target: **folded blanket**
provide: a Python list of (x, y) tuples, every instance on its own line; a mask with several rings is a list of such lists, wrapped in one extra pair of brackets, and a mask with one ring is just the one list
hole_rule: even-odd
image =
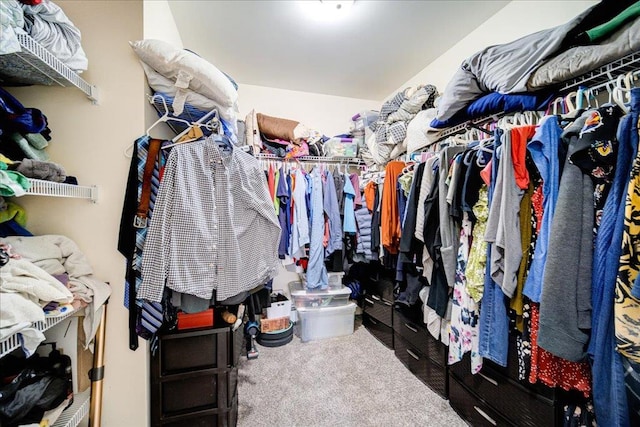
[(528, 111), (545, 111), (555, 95), (551, 93), (534, 93), (502, 94), (493, 92), (478, 99), (450, 119), (442, 121), (434, 118), (431, 122), (431, 127), (438, 129), (450, 127), (478, 117), (487, 116), (499, 113), (506, 113)]
[(111, 293), (111, 287), (105, 283), (94, 278), (92, 269), (86, 257), (72, 240), (64, 236), (56, 235), (44, 235), (29, 237), (7, 237), (0, 240), (11, 245), (16, 253), (20, 254), (25, 259), (29, 260), (50, 274), (60, 274), (67, 273), (69, 277), (69, 287), (74, 296), (88, 302), (89, 306), (85, 310), (85, 317), (83, 325), (87, 340), (85, 348), (94, 337), (99, 323), (104, 303)]
[(86, 55), (81, 46), (81, 35), (80, 31), (65, 14), (60, 7), (51, 1), (47, 1), (36, 5), (22, 5), (25, 19), (25, 28), (31, 37), (41, 44), (62, 62), (75, 71), (82, 71), (88, 69), (88, 61)]
[(303, 125), (296, 121), (292, 120), (268, 116), (257, 112), (257, 121), (260, 132), (270, 139), (279, 139), (294, 142), (298, 142), (309, 137), (309, 130)]
[(0, 269), (0, 292), (5, 293), (14, 293), (22, 295), (26, 298), (42, 307), (53, 301), (63, 303), (68, 303), (73, 300), (73, 296), (69, 290), (60, 282), (48, 273), (28, 260), (11, 258), (7, 264)]
[(22, 50), (15, 33), (20, 32), (25, 33), (22, 29), (24, 26), (24, 19), (22, 7), (16, 0), (2, 0), (0, 3), (0, 54), (8, 54), (18, 52)]
[(527, 84), (528, 90), (533, 91), (577, 77), (605, 64), (640, 50), (640, 19), (636, 19), (623, 26), (609, 37), (598, 44), (574, 47), (549, 59), (544, 63), (531, 75)]
[(29, 178), (41, 179), (56, 182), (63, 182), (66, 178), (66, 173), (64, 169), (61, 165), (55, 163), (36, 160), (34, 159), (25, 158), (21, 161), (15, 162), (11, 166), (11, 168)]

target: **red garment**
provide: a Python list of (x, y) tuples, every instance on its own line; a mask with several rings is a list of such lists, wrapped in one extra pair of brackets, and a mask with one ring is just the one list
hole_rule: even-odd
[(39, 4), (42, 3), (43, 0), (18, 0), (22, 3), (26, 5), (29, 5), (34, 6)]
[(529, 174), (526, 165), (526, 149), (528, 141), (534, 136), (537, 126), (533, 125), (529, 125), (525, 126), (522, 126), (511, 129), (511, 151), (516, 183), (520, 189), (525, 190), (528, 188), (529, 180)]
[(268, 187), (272, 202), (275, 198), (275, 172), (272, 166), (270, 164), (268, 171), (268, 178), (267, 176), (268, 183)]
[(542, 185), (537, 187), (532, 196), (532, 201), (533, 211), (536, 218), (536, 235), (538, 234), (541, 228), (542, 222), (543, 210), (544, 212), (543, 203), (543, 190)]
[(531, 370), (529, 380), (532, 384), (540, 381), (544, 384), (550, 387), (554, 387), (558, 386), (566, 390), (577, 390), (583, 393), (585, 397), (589, 397), (591, 393), (591, 371), (588, 362), (574, 362), (563, 359), (552, 354), (542, 348), (538, 347), (537, 342), (539, 323), (539, 304), (531, 303)]
[(480, 171), (480, 175), (483, 180), (484, 183), (489, 187), (491, 184), (492, 163), (492, 160), (489, 160), (489, 161), (484, 168)]

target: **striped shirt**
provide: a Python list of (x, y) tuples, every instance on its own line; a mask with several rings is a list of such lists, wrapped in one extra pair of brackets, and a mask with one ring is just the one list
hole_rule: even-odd
[(165, 285), (172, 290), (206, 299), (212, 298), (214, 289), (219, 301), (252, 289), (272, 278), (277, 270), (277, 252), (280, 235), (280, 227), (270, 198), (266, 180), (257, 160), (248, 154), (236, 149), (228, 153), (218, 148), (213, 136), (203, 140), (179, 145), (173, 148), (168, 158), (156, 201), (144, 248), (142, 264), (142, 281), (136, 297), (157, 302), (161, 301)]

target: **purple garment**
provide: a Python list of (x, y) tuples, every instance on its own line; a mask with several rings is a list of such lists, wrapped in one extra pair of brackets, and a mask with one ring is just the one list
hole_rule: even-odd
[(67, 286), (67, 285), (69, 281), (69, 277), (67, 273), (62, 273), (64, 274), (53, 274), (52, 276), (55, 278), (65, 286)]
[(357, 210), (358, 208), (362, 207), (362, 197), (360, 189), (359, 179), (358, 174), (354, 173), (352, 173), (349, 177), (354, 188), (356, 193), (354, 200), (355, 209)]

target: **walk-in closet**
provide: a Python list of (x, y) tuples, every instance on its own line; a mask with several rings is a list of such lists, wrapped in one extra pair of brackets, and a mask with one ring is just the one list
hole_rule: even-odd
[(0, 5), (0, 427), (466, 426), (621, 427), (640, 425), (640, 92), (640, 0), (536, 1), (377, 1), (1, 0)]

